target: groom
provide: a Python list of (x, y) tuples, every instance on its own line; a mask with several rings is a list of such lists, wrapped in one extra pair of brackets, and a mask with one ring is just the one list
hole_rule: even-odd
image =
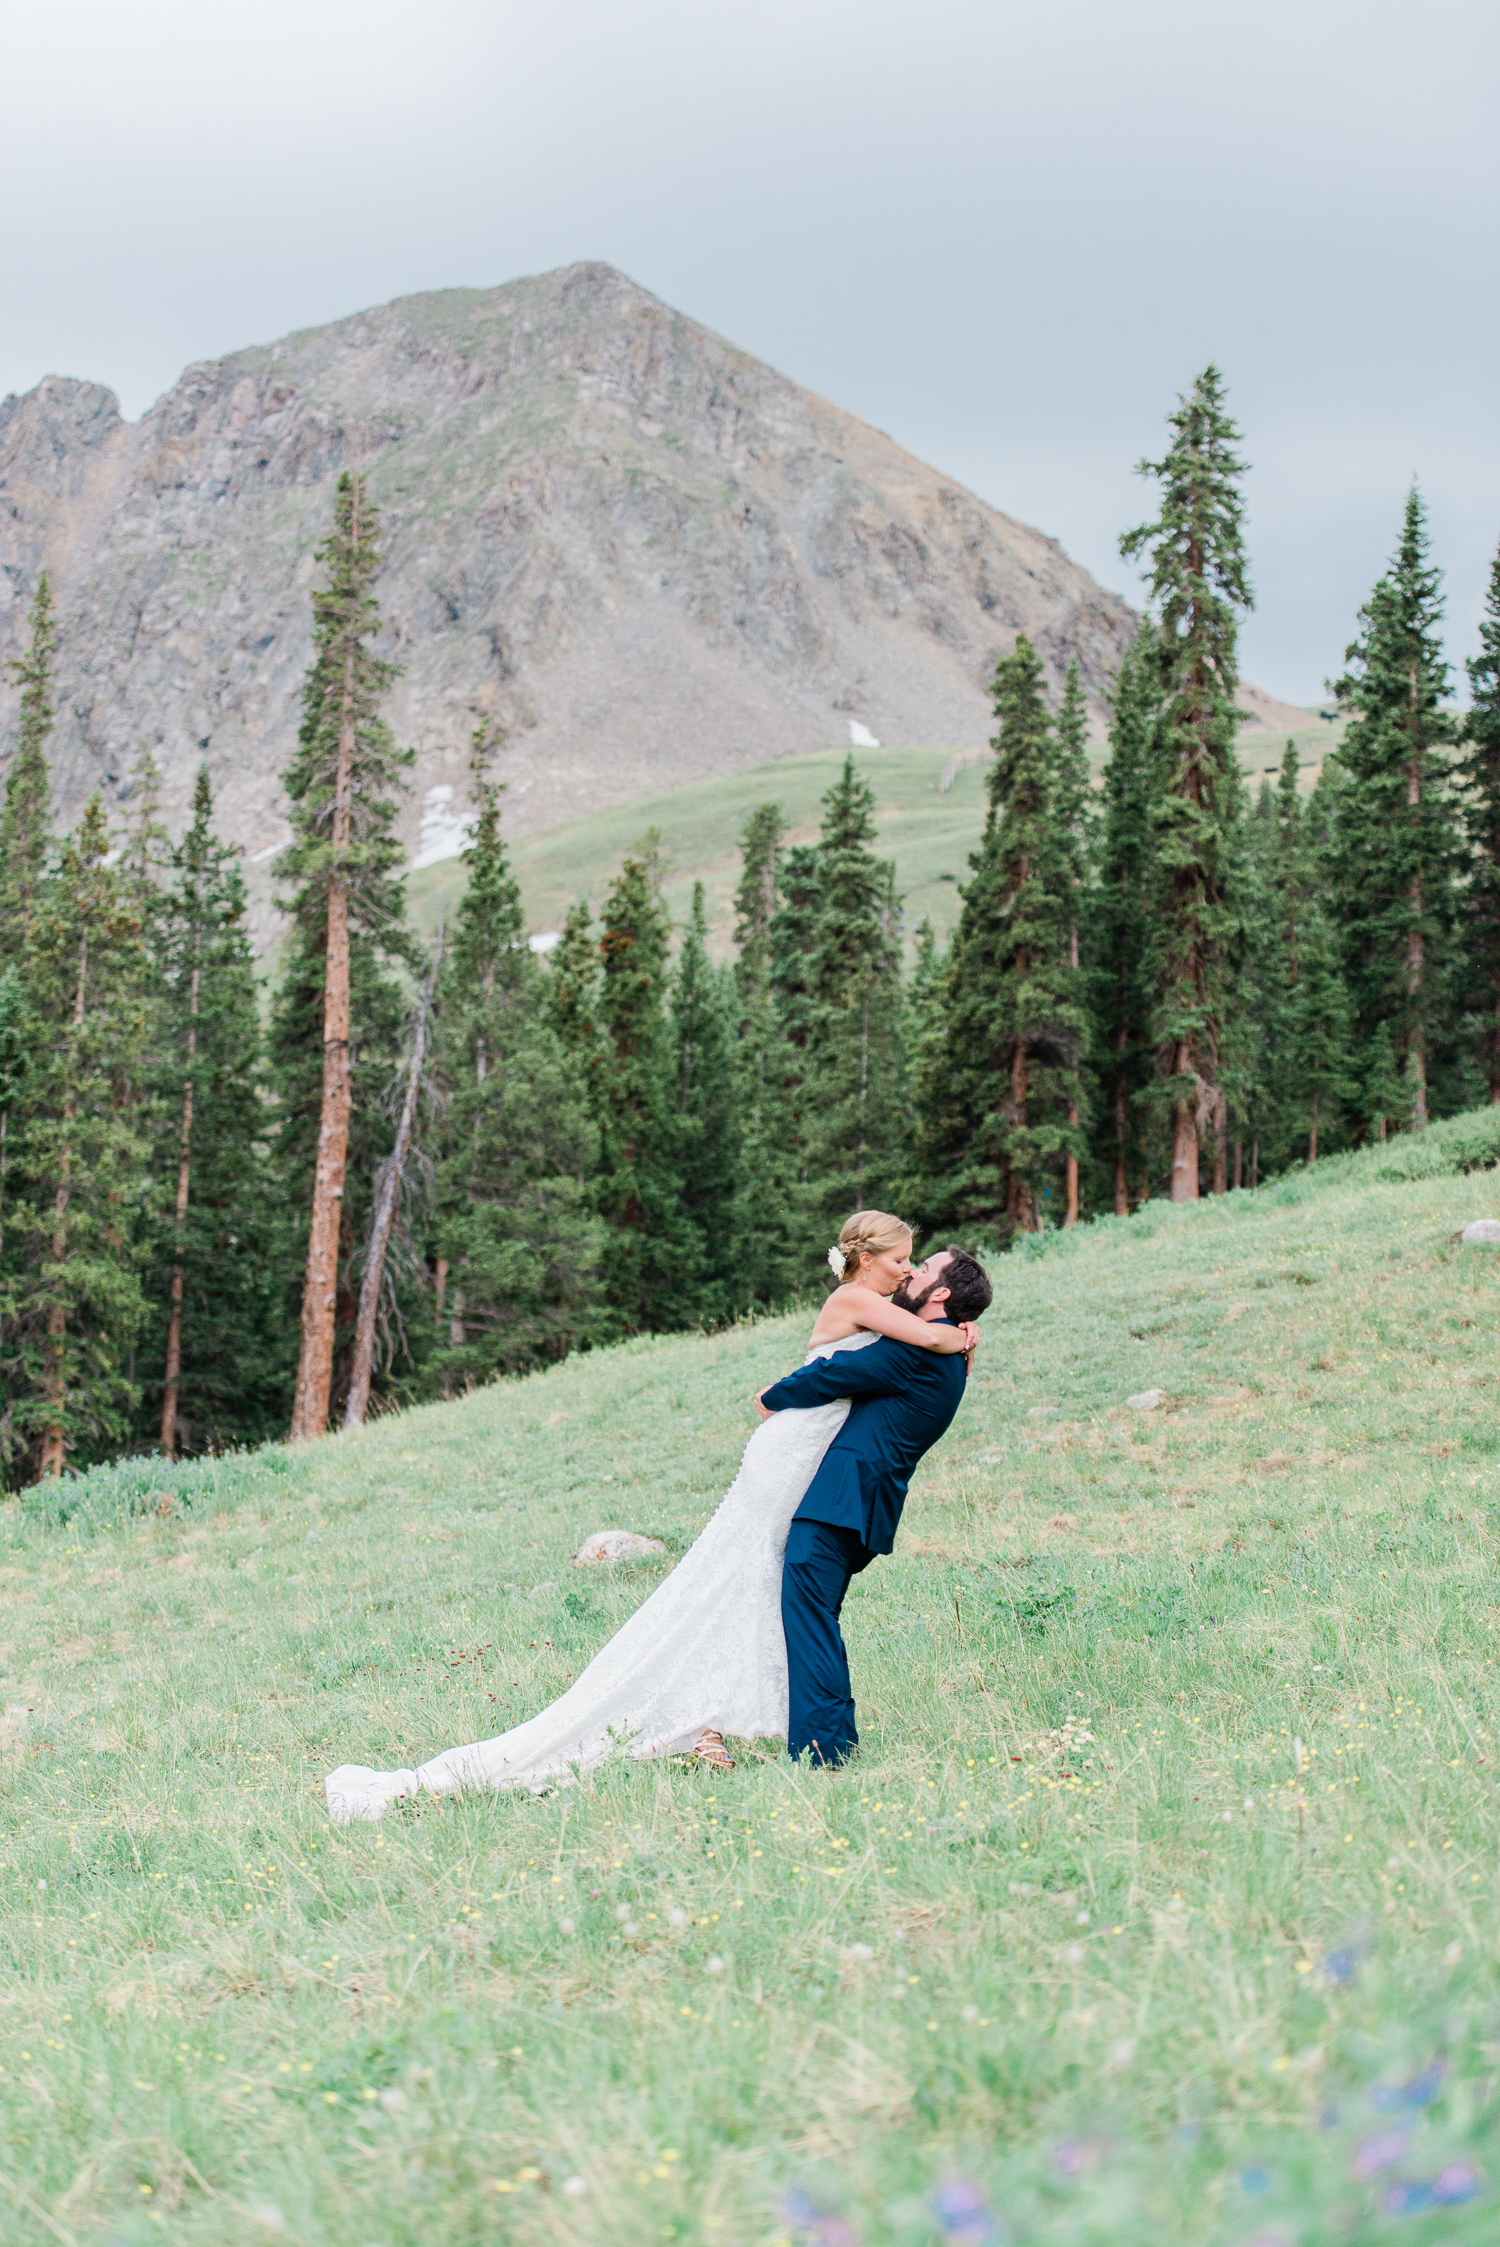
[[(964, 1390), (968, 1360), (960, 1353), (943, 1354), (884, 1338), (863, 1348), (815, 1360), (765, 1390), (757, 1401), (763, 1418), (778, 1409), (811, 1407), (849, 1396), (852, 1408), (826, 1453), (791, 1524), (784, 1562), (782, 1612), (789, 1668), (789, 1754), (835, 1766), (845, 1761), (858, 1742), (847, 1657), (838, 1622), (848, 1583), (878, 1555), (892, 1551), (912, 1469), (950, 1425)], [(927, 1257), (892, 1299), (924, 1320), (953, 1323), (977, 1319), (991, 1302), (991, 1285), (975, 1257), (954, 1246)]]

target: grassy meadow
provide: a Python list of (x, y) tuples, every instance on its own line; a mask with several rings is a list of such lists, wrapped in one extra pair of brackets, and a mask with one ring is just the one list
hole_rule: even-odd
[[(597, 909), (622, 860), (653, 825), (660, 829), (670, 872), (663, 893), (674, 923), (687, 921), (694, 880), (703, 880), (712, 949), (722, 959), (732, 951), (733, 893), (740, 876), (739, 839), (749, 812), (762, 801), (777, 800), (785, 806), (791, 843), (816, 840), (823, 799), (850, 751), (841, 748), (795, 757), (676, 788), (658, 797), (619, 806), (518, 838), (510, 846), (530, 933), (560, 929), (568, 907), (582, 895)], [(940, 747), (906, 746), (852, 752), (876, 794), (880, 851), (895, 860), (909, 949), (919, 922), (927, 916), (943, 940), (958, 918), (958, 884), (967, 878), (969, 854), (979, 843), (985, 812), (985, 778), (978, 755)], [(426, 937), (453, 912), (466, 879), (462, 863), (451, 858), (409, 875), (408, 900), (413, 921)], [(1241, 761), (1252, 788), (1278, 768), (1285, 739), (1259, 730), (1241, 737)], [(1295, 735), (1310, 787), (1323, 756), (1343, 731), (1310, 711), (1308, 729)], [(1106, 746), (1100, 741), (1093, 753), (1102, 762)]]
[(914, 1487), (897, 1553), (856, 1581), (846, 1611), (865, 1744), (848, 1770), (814, 1775), (752, 1745), (729, 1779), (626, 1761), (553, 1796), (429, 1800), (352, 1830), (327, 1826), (319, 1781), (340, 1760), (399, 1765), (518, 1720), (552, 1697), (657, 1578), (657, 1564), (578, 1572), (568, 1555), (596, 1527), (654, 1530), (679, 1550), (706, 1520), (753, 1425), (750, 1392), (800, 1356), (806, 1316), (626, 1346), (318, 1444), (162, 1471), (137, 1462), (0, 1513), (0, 2202), (6, 2246), (473, 2247), (473, 2242), (934, 2247), (943, 2240), (1081, 2247), (1317, 2247), (1324, 2242), (1490, 2243), (1500, 2230), (1496, 1506), (1500, 1254), (1455, 1243), (1469, 1217), (1500, 1213), (1500, 1171), (1500, 1135), (1485, 1117), (1185, 1213), (1159, 1205), (1006, 1258), (966, 1404)]

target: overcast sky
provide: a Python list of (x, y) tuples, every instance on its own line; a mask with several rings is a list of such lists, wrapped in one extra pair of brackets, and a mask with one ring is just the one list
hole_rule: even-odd
[(13, 0), (5, 22), (6, 120), (0, 147), (0, 395), (59, 371), (109, 383), (135, 417), (188, 363), (422, 289), (500, 280), (600, 257), (1062, 542), (1106, 584), (1136, 594), (1115, 540), (1150, 504), (1132, 464), (1159, 449), (1172, 399), (1210, 358), (1224, 369), (1245, 442), (1256, 611), (1243, 636), (1246, 676), (1296, 702), (1318, 699), (1393, 543), (1413, 472), (1430, 502), (1436, 557), (1448, 572), (1452, 655), (1469, 653), (1500, 532), (1500, 301), (1496, 260), (1500, 9), (1486, 0), (742, 0), (736, 8), (678, 0), (264, 0), (244, 11), (164, 0), (62, 0), (23, 12)]

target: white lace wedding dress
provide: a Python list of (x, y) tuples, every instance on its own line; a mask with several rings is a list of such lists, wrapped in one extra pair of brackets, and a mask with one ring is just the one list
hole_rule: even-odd
[[(334, 1822), (378, 1819), (388, 1803), (427, 1791), (440, 1795), (468, 1787), (554, 1787), (621, 1750), (641, 1758), (688, 1752), (706, 1728), (744, 1738), (786, 1738), (788, 1707), (787, 1663), (780, 1608), (782, 1565), (790, 1522), (849, 1406), (843, 1401), (775, 1414), (753, 1433), (728, 1493), (687, 1554), (557, 1701), (497, 1738), (447, 1750), (414, 1770), (383, 1772), (345, 1764), (324, 1781), (328, 1810)], [(877, 1337), (861, 1333), (809, 1352), (809, 1359), (865, 1346)]]

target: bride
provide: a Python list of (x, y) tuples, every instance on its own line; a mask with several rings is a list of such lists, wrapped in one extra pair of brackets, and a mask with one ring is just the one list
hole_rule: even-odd
[[(324, 1782), (329, 1815), (335, 1822), (378, 1819), (391, 1801), (471, 1787), (551, 1787), (595, 1766), (618, 1749), (643, 1758), (690, 1752), (710, 1769), (732, 1769), (723, 1737), (787, 1738), (787, 1662), (781, 1616), (781, 1566), (791, 1520), (850, 1405), (845, 1399), (813, 1408), (775, 1413), (752, 1434), (730, 1490), (690, 1550), (557, 1701), (497, 1738), (447, 1750), (414, 1770), (383, 1772), (344, 1764)], [(860, 1348), (882, 1335), (925, 1349), (967, 1352), (978, 1342), (975, 1327), (925, 1322), (890, 1301), (911, 1272), (912, 1232), (898, 1217), (864, 1210), (848, 1218), (828, 1261), (842, 1281), (829, 1295), (811, 1333), (808, 1358)]]

